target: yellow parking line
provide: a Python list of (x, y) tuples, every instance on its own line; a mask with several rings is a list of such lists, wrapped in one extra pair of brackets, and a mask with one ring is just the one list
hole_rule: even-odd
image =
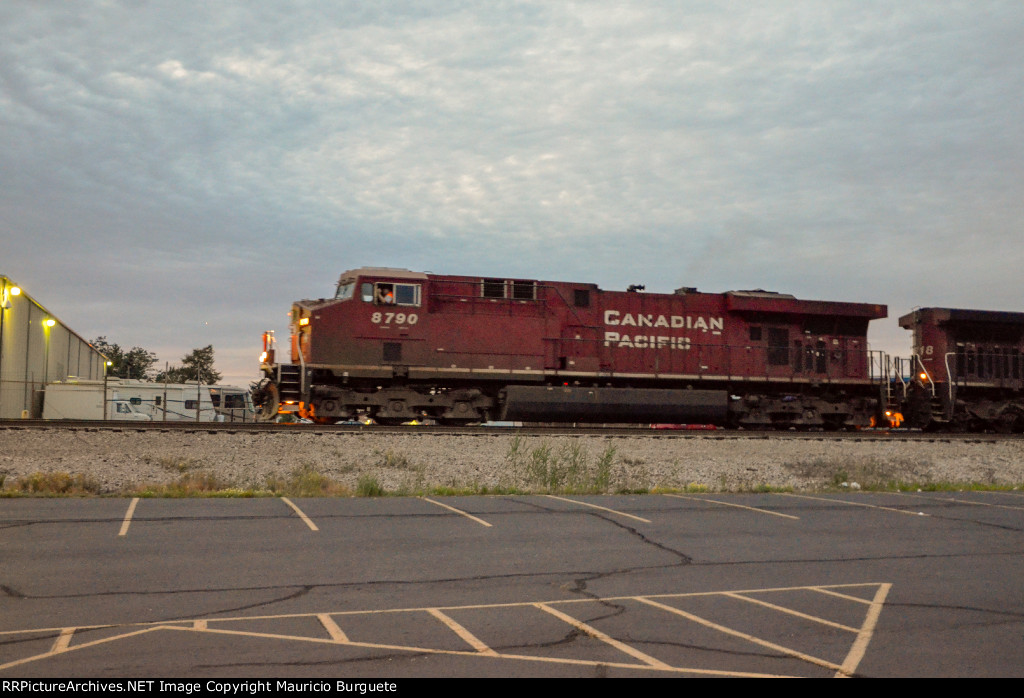
[[(691, 599), (705, 597), (720, 596), (725, 593), (750, 594), (771, 592), (814, 591), (847, 599), (867, 605), (873, 603), (860, 597), (839, 593), (836, 589), (855, 589), (881, 586), (880, 582), (860, 582), (843, 584), (737, 589), (725, 591), (706, 591), (656, 594), (645, 594), (642, 599)], [(442, 610), (473, 610), (529, 607), (541, 603), (552, 605), (588, 604), (594, 602), (595, 598), (562, 598), (538, 602), (530, 601), (503, 603), (488, 603), (430, 607), (404, 607), (364, 610), (333, 610), (326, 614), (332, 616), (353, 616), (406, 613), (420, 611), (426, 612), (431, 608)], [(274, 614), (247, 616), (227, 616), (214, 619), (218, 623), (244, 621), (318, 617), (321, 613), (304, 613)], [(77, 626), (76, 630), (91, 630), (118, 627), (146, 627), (168, 625), (168, 621), (150, 621), (124, 624), (98, 624)], [(11, 630), (0, 630), (0, 637), (28, 633), (59, 633), (67, 629), (63, 625), (38, 628)], [(635, 600), (640, 597), (633, 595), (623, 595), (597, 598), (602, 602), (613, 602)], [(180, 620), (179, 624), (192, 624), (191, 620)]]
[(816, 500), (833, 503), (838, 503), (889, 511), (904, 514), (930, 517), (930, 515), (922, 512), (909, 511), (888, 507), (859, 502), (851, 502), (846, 500), (817, 497), (806, 495), (800, 495), (792, 493), (779, 493), (780, 495), (801, 498)]
[(605, 511), (614, 514), (627, 517), (645, 523), (651, 523), (650, 520), (626, 513), (586, 502), (579, 501), (553, 495), (544, 495), (544, 496), (555, 499), (596, 509)]
[(709, 499), (702, 496), (688, 496), (666, 493), (664, 496), (674, 497), (684, 499), (692, 499), (698, 501), (702, 501), (740, 508), (790, 519), (799, 520), (799, 517), (795, 516), (749, 506), (717, 500)]
[(118, 536), (126, 536), (130, 523), (139, 500), (139, 498), (133, 498), (126, 513)]
[(591, 636), (604, 642), (637, 659), (652, 667), (671, 669), (669, 665), (613, 638), (595, 628), (543, 603), (535, 603), (536, 607), (558, 618)]
[(826, 588), (813, 586), (806, 589), (815, 591), (824, 594), (867, 605), (870, 605), (872, 602), (859, 597), (847, 594), (843, 594)]
[[(494, 658), (593, 667), (618, 668), (630, 670), (641, 669), (707, 676), (714, 676), (760, 678), (795, 678), (790, 676), (771, 674), (682, 667), (675, 667), (661, 663), (654, 665), (646, 664), (638, 664), (558, 657), (496, 653)], [(350, 641), (347, 645), (351, 647), (373, 649), (407, 651), (428, 655), (432, 654), (467, 657), (482, 656), (479, 652), (473, 651), (440, 649), (416, 646)], [(250, 631), (240, 631), (228, 629), (212, 628), (201, 632), (231, 636), (276, 639), (322, 644), (334, 642), (321, 638), (317, 638)], [(162, 625), (153, 629), (195, 632), (193, 628), (171, 625)], [(39, 658), (39, 656), (18, 662), (31, 661)]]
[[(68, 647), (63, 650), (65, 652), (70, 652), (120, 640), (129, 637), (149, 633), (164, 628), (161, 626), (152, 626), (118, 635), (80, 644), (73, 647)], [(53, 652), (49, 651), (44, 653), (11, 661), (0, 665), (0, 671), (13, 667), (25, 664), (53, 656)], [(114, 627), (112, 626), (96, 626), (99, 627)]]
[(885, 600), (892, 585), (888, 583), (879, 586), (872, 601), (865, 621), (839, 672), (837, 672), (837, 677), (847, 677), (852, 676), (864, 655), (871, 639)]
[(454, 632), (468, 644), (481, 654), (491, 656), (497, 656), (497, 653), (451, 617), (443, 613), (438, 608), (429, 608), (428, 612), (443, 623)]
[(307, 526), (313, 531), (319, 531), (318, 527), (310, 520), (308, 516), (297, 507), (291, 500), (286, 497), (281, 497), (281, 500), (294, 510)]
[(317, 617), (330, 636), (335, 642), (342, 643), (350, 642), (347, 636), (329, 614), (319, 613)]
[(842, 672), (843, 667), (832, 662), (800, 652), (772, 642), (761, 639), (751, 635), (710, 621), (677, 608), (660, 603), (646, 597), (635, 597), (637, 601), (653, 606), (688, 619), (699, 624), (717, 631), (740, 638), (753, 643), (820, 666)]
[(807, 614), (791, 609), (774, 604), (755, 598), (732, 592), (723, 592), (724, 596), (734, 598), (738, 600), (755, 604), (778, 611), (779, 612), (791, 615), (849, 632), (857, 633), (858, 629), (828, 620), (824, 618)]
[[(599, 667), (718, 676), (771, 676), (737, 671), (727, 671), (670, 665), (570, 615), (557, 607), (572, 604), (629, 600), (663, 610), (707, 627), (834, 671), (836, 676), (846, 677), (854, 675), (866, 652), (891, 585), (887, 583), (856, 583), (835, 585), (684, 593), (505, 603), (341, 611), (224, 618), (206, 618), (184, 619), (171, 623), (160, 621), (114, 625), (45, 628), (0, 631), (0, 636), (48, 634), (53, 640), (49, 649), (35, 655), (0, 664), (0, 671), (66, 653), (132, 637), (155, 630), (171, 630), (239, 637), (275, 639), (357, 648), (407, 651), (416, 653), (466, 657), (470, 656)], [(523, 608), (533, 607), (557, 618), (589, 636), (628, 655), (638, 663), (513, 654), (491, 648), (448, 613), (473, 609)], [(718, 596), (744, 601), (849, 632), (855, 637), (841, 665), (725, 626), (655, 599), (689, 599)], [(459, 650), (350, 640), (335, 621), (336, 616), (361, 616), (425, 611), (440, 621), (471, 647)], [(862, 628), (849, 627), (750, 596), (794, 590), (816, 591), (869, 606)], [(309, 636), (235, 629), (221, 626), (230, 622), (298, 618), (316, 618), (327, 631), (326, 636), (314, 630)], [(82, 637), (77, 631), (102, 628), (133, 628), (139, 629), (88, 642), (71, 645), (72, 637)], [(870, 599), (851, 595), (844, 592), (874, 587)]]
[(51, 654), (55, 654), (66, 651), (70, 645), (71, 640), (76, 630), (77, 629), (72, 627), (63, 629), (54, 644), (50, 651)]
[(470, 519), (486, 527), (491, 527), (493, 525), (466, 512), (448, 505), (426, 497), (420, 497), (420, 499), (444, 508)]

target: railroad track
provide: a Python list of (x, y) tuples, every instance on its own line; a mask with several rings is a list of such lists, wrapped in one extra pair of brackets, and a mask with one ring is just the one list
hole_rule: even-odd
[(922, 432), (918, 430), (889, 429), (849, 431), (769, 431), (710, 429), (654, 429), (649, 426), (594, 425), (578, 426), (573, 425), (512, 427), (504, 426), (425, 426), (286, 424), (255, 422), (129, 422), (119, 421), (18, 419), (14, 420), (0, 420), (0, 430), (42, 430), (136, 432), (223, 433), (341, 433), (449, 435), (499, 435), (503, 434), (529, 436), (623, 436), (661, 438), (698, 438), (720, 440), (762, 440), (777, 439), (800, 440), (907, 441), (988, 442), (1023, 439), (1024, 435), (1019, 434)]

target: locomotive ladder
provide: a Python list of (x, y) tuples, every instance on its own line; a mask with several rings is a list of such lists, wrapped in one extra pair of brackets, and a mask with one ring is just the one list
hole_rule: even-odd
[(282, 364), (277, 366), (278, 370), (277, 384), (279, 392), (279, 398), (282, 404), (288, 401), (293, 401), (297, 403), (303, 399), (302, 392), (302, 367), (298, 365), (286, 364)]
[[(925, 365), (920, 355), (915, 353), (913, 358), (926, 378), (926, 385), (930, 393), (929, 404), (930, 416), (932, 420), (939, 422), (944, 422), (949, 421), (950, 415), (947, 414), (947, 408), (940, 393), (936, 389), (933, 377)], [(947, 358), (947, 380), (952, 390), (952, 381), (948, 369), (948, 356)]]
[[(907, 386), (904, 376), (903, 360), (898, 357), (891, 357), (887, 354), (879, 353), (878, 362), (878, 377), (884, 388), (884, 406), (887, 411), (898, 412), (906, 398)], [(893, 385), (898, 382), (900, 390), (896, 391)]]

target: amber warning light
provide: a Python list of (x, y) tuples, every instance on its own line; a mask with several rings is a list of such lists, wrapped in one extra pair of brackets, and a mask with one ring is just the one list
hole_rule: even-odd
[(263, 334), (263, 351), (260, 356), (260, 363), (273, 363), (275, 356), (275, 339), (272, 331), (268, 331)]

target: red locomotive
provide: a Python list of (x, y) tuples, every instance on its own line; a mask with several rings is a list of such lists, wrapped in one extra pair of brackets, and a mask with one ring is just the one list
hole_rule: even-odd
[(900, 318), (900, 326), (913, 332), (913, 351), (908, 369), (898, 373), (911, 374), (911, 378), (897, 383), (896, 400), (900, 405), (908, 426), (927, 428), (947, 427), (957, 430), (1015, 432), (1024, 431), (1024, 400), (1020, 397), (1024, 383), (1024, 313), (940, 308), (920, 308)]
[(262, 369), (267, 377), (263, 415), (271, 418), (281, 409), (297, 409), (329, 423), (368, 415), (379, 422), (399, 422), (425, 416), (444, 422), (476, 422), (485, 420), (708, 423), (748, 427), (844, 428), (869, 425), (881, 408), (880, 378), (873, 377), (866, 336), (869, 320), (887, 317), (885, 305), (800, 300), (788, 295), (759, 290), (706, 293), (683, 287), (670, 294), (603, 290), (592, 284), (486, 277), (448, 276), (382, 268), (362, 268), (342, 273), (333, 298), (297, 301), (291, 311), (291, 362), (274, 363), (272, 337), (266, 337)]

